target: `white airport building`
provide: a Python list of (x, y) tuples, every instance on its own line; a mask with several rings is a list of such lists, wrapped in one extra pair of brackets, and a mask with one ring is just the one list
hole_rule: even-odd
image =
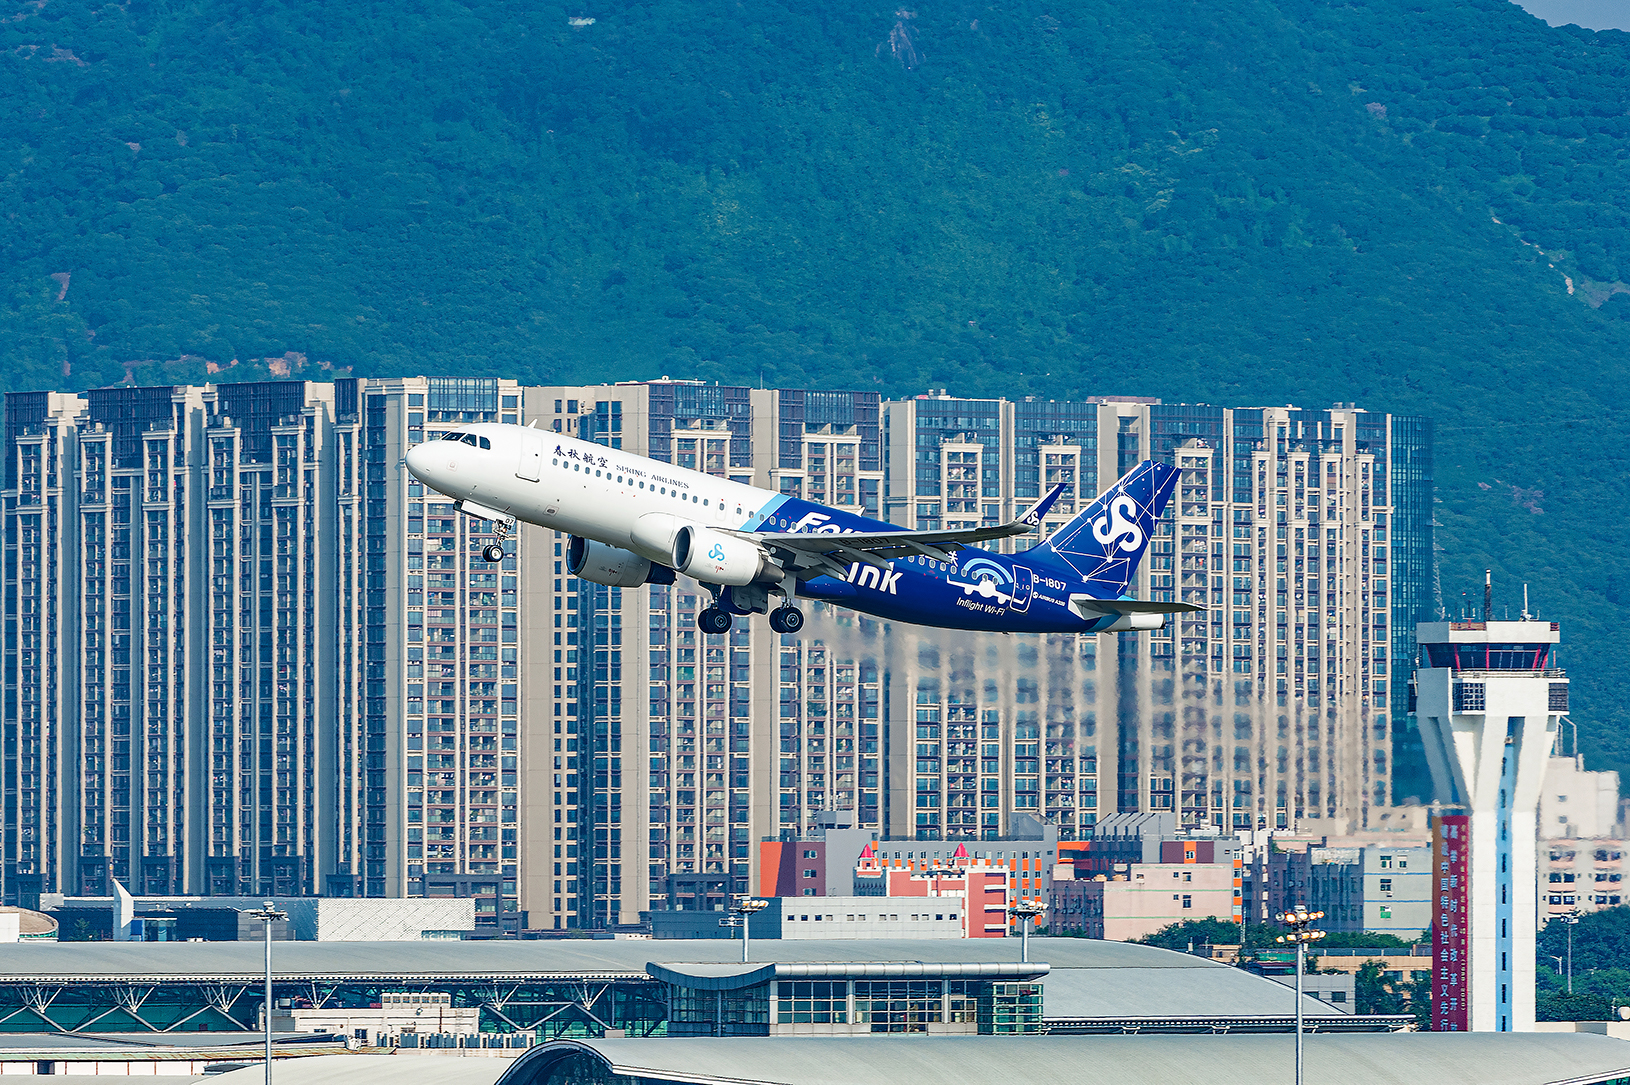
[(1440, 802), (1458, 811), (1438, 818), (1435, 828), (1435, 963), (1433, 989), (1434, 1028), (1446, 1031), (1533, 1031), (1535, 1020), (1536, 891), (1538, 810), (1543, 778), (1561, 720), (1568, 711), (1568, 681), (1552, 657), (1561, 635), (1557, 623), (1525, 620), (1421, 623), (1417, 628), (1421, 657), (1415, 676), (1417, 712)]

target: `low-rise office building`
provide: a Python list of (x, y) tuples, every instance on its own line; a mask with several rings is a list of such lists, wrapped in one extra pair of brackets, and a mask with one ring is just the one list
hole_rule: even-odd
[(1548, 760), (1539, 806), (1538, 895), (1541, 927), (1553, 917), (1618, 906), (1630, 899), (1625, 887), (1625, 854), (1630, 853), (1622, 813), (1618, 772), (1585, 770), (1581, 756), (1557, 756)]
[(1352, 846), (1310, 846), (1301, 851), (1259, 850), (1247, 865), (1243, 876), (1250, 920), (1264, 923), (1277, 913), (1300, 906), (1326, 913), (1325, 930), (1384, 933), (1407, 939), (1417, 938), (1432, 925), (1431, 849), (1400, 841), (1396, 844), (1356, 844)]
[(364, 1007), (345, 1007), (301, 1005), (302, 1000), (284, 1000), (272, 1017), (273, 1032), (320, 1033), (339, 1035), (373, 1046), (387, 1046), (390, 1037), (415, 1036), (474, 1036), (480, 1033), (481, 1009), (477, 1006), (453, 1006), (451, 994), (446, 992), (398, 992), (381, 992), (378, 1004)]
[(1235, 904), (1235, 880), (1232, 866), (1173, 863), (1128, 864), (1114, 874), (1067, 880), (1054, 879), (1047, 922), (1050, 930), (1084, 933), (1087, 937), (1126, 942), (1152, 934), (1169, 925), (1191, 919), (1231, 919)]
[[(261, 898), (158, 896), (66, 897), (59, 894), (42, 895), (42, 909), (57, 920), (70, 938), (81, 940), (172, 942), (261, 940), (266, 936), (262, 922), (251, 914), (264, 906)], [(305, 897), (275, 901), (288, 918), (272, 922), (274, 941), (384, 942), (466, 938), (476, 932), (476, 901), (470, 898), (361, 898)]]
[(926, 871), (954, 867), (978, 870), (1001, 877), (1011, 898), (1045, 899), (1053, 868), (1062, 853), (1058, 828), (1019, 812), (1012, 814), (1013, 833), (1005, 838), (976, 841), (893, 839), (838, 823), (837, 818), (805, 837), (792, 841), (764, 841), (759, 844), (760, 896), (884, 895), (895, 891), (882, 888), (883, 871), (919, 875)]
[(1539, 893), (1541, 926), (1554, 917), (1618, 906), (1630, 899), (1627, 895), (1625, 855), (1630, 854), (1630, 841), (1623, 837), (1565, 839), (1541, 840), (1539, 850)]

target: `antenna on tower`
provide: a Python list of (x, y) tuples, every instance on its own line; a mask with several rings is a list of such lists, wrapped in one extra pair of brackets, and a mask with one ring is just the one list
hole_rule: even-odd
[(1526, 582), (1523, 587), (1523, 599), (1522, 620), (1526, 621), (1530, 620), (1532, 616), (1529, 608), (1528, 591), (1528, 586)]
[(1491, 570), (1485, 569), (1485, 584), (1483, 610), (1483, 620), (1485, 623), (1491, 620), (1492, 598)]

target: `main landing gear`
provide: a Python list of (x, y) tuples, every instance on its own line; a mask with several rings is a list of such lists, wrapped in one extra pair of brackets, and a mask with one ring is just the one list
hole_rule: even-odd
[(715, 607), (710, 607), (697, 614), (697, 625), (700, 631), (706, 634), (722, 634), (729, 631), (733, 622), (732, 615)]
[(784, 634), (794, 634), (800, 631), (804, 624), (804, 616), (801, 610), (790, 605), (783, 605), (770, 613), (768, 620), (771, 629), (777, 633)]
[[(796, 580), (790, 574), (779, 586), (757, 584), (745, 587), (725, 587), (702, 584), (713, 596), (713, 604), (697, 615), (697, 626), (705, 634), (721, 634), (730, 631), (734, 614), (752, 614), (769, 612), (769, 626), (777, 634), (796, 634), (804, 627), (804, 613), (791, 603), (796, 587)], [(772, 610), (768, 608), (771, 594), (782, 596), (782, 605)]]
[[(803, 628), (805, 620), (802, 610), (786, 604), (769, 613), (769, 625), (774, 632), (781, 634), (795, 634)], [(722, 634), (729, 631), (733, 623), (733, 615), (716, 607), (710, 607), (697, 614), (697, 625), (699, 630), (707, 634)]]

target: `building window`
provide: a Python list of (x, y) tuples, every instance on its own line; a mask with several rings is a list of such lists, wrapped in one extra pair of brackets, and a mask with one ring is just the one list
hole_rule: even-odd
[(847, 1024), (847, 981), (785, 982), (777, 983), (777, 1024), (817, 1023), (832, 1024)]
[(943, 1010), (942, 986), (940, 980), (928, 981), (855, 981), (855, 1022), (861, 1024), (870, 1024), (872, 1032), (926, 1032), (928, 1023), (941, 1023)]

